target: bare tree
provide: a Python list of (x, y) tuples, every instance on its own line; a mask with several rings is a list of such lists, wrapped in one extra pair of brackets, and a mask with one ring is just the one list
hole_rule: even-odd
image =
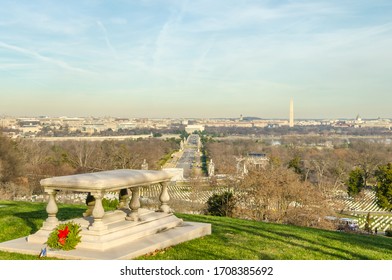
[(18, 143), (1, 135), (1, 130), (0, 133), (0, 182), (9, 182), (23, 174), (23, 164), (21, 160), (21, 156), (18, 147)]
[(67, 151), (67, 158), (70, 163), (80, 172), (85, 172), (94, 169), (93, 159), (95, 154), (97, 153), (98, 146), (96, 142), (90, 141), (68, 141), (64, 143)]
[(331, 213), (332, 210), (325, 201), (321, 193), (315, 187), (308, 183), (302, 181), (299, 175), (284, 167), (278, 167), (271, 166), (261, 171), (252, 170), (240, 181), (236, 192), (237, 202), (237, 210), (240, 216), (247, 212), (248, 217), (257, 220), (264, 220), (305, 225), (317, 227), (322, 226), (321, 222), (328, 213)]

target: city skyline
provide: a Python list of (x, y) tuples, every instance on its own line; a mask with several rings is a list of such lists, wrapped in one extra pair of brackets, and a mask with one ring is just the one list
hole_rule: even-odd
[(389, 76), (392, 63), (392, 20), (392, 3), (388, 1), (213, 1), (141, 1), (69, 1), (65, 3), (41, 1), (2, 1), (3, 8), (0, 12), (0, 115), (27, 116), (102, 116), (164, 118), (210, 118), (248, 116), (276, 119), (288, 119), (290, 97), (295, 101), (295, 119), (354, 118), (359, 114), (363, 118), (392, 118), (390, 109), (392, 81)]

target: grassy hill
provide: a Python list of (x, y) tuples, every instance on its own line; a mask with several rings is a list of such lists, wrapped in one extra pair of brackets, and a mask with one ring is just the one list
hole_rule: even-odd
[[(219, 260), (325, 260), (392, 260), (392, 239), (384, 236), (371, 236), (331, 231), (277, 224), (218, 217), (197, 215), (191, 215), (176, 213), (177, 216), (187, 221), (203, 222), (212, 224), (212, 234), (208, 236), (183, 243), (173, 247), (141, 257), (138, 259), (173, 260), (206, 260), (210, 259)], [(8, 201), (0, 201), (0, 242), (25, 236), (38, 230), (47, 216), (44, 203), (32, 203)], [(64, 220), (81, 216), (85, 209), (84, 205), (70, 205), (60, 204), (58, 219)], [(0, 252), (0, 259), (37, 259), (37, 256), (31, 256), (4, 252)]]

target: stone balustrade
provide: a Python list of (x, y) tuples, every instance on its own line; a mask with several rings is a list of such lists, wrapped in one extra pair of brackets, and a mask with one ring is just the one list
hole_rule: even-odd
[[(142, 170), (121, 169), (115, 170), (98, 172), (56, 177), (44, 179), (40, 182), (46, 192), (49, 196), (49, 200), (46, 209), (48, 217), (44, 223), (43, 229), (53, 229), (59, 222), (56, 216), (58, 211), (56, 200), (56, 195), (59, 190), (75, 192), (84, 192), (88, 193), (86, 200), (87, 208), (84, 217), (93, 216), (93, 223), (90, 225), (89, 230), (96, 231), (104, 230), (107, 228), (102, 221), (105, 213), (102, 203), (103, 196), (108, 192), (119, 192), (119, 208), (130, 208), (125, 219), (129, 221), (139, 221), (139, 216), (138, 211), (140, 207), (139, 194), (139, 187), (144, 186), (149, 186), (158, 184), (161, 185), (161, 192), (159, 198), (161, 204), (159, 211), (169, 213), (171, 210), (168, 204), (170, 197), (168, 191), (168, 185), (175, 174), (168, 171)], [(130, 195), (131, 199), (127, 206), (127, 201)]]
[[(46, 208), (48, 216), (41, 229), (28, 236), (0, 243), (0, 249), (13, 252), (36, 254), (42, 250), (54, 228), (61, 222), (56, 218), (59, 210), (56, 200), (56, 196), (60, 190), (69, 193), (87, 193), (86, 199), (87, 209), (82, 217), (75, 218), (68, 220), (80, 225), (80, 234), (81, 240), (74, 250), (67, 251), (48, 248), (47, 256), (65, 259), (130, 259), (200, 237), (211, 234), (211, 224), (186, 222), (175, 216), (169, 205), (170, 197), (168, 191), (169, 183), (176, 178), (176, 172), (163, 170), (156, 171), (152, 170), (134, 170), (124, 169), (49, 178), (40, 181), (49, 198)], [(160, 203), (157, 210), (142, 208), (140, 202), (140, 189), (152, 188), (156, 190), (158, 185), (160, 188), (159, 192), (155, 192), (159, 199)], [(103, 196), (109, 193), (119, 194), (119, 208), (105, 213), (102, 203)]]

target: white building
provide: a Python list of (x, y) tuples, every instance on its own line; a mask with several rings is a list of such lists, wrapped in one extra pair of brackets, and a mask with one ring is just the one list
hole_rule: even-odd
[(196, 131), (204, 131), (204, 126), (202, 125), (188, 125), (185, 127), (185, 131), (188, 133), (192, 133)]

